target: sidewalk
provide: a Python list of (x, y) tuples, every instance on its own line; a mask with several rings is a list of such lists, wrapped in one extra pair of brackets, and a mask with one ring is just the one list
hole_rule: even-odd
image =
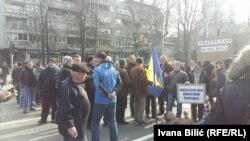
[(7, 77), (7, 81), (6, 86), (5, 84), (2, 88), (2, 90), (4, 90), (14, 87), (12, 84), (11, 75), (8, 75)]

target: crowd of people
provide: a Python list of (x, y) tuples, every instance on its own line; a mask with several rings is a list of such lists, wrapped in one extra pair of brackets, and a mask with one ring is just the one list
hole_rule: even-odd
[[(51, 108), (51, 122), (58, 124), (59, 133), (63, 136), (65, 141), (78, 140), (86, 140), (86, 130), (91, 129), (92, 141), (100, 141), (100, 123), (102, 118), (104, 118), (104, 125), (109, 127), (111, 141), (119, 141), (117, 124), (123, 125), (130, 124), (125, 119), (125, 109), (127, 108), (128, 94), (129, 98), (131, 117), (135, 118), (135, 123), (139, 126), (146, 124), (145, 118), (154, 118), (173, 111), (173, 106), (177, 107), (176, 117), (182, 118), (182, 103), (177, 103), (177, 84), (205, 84), (206, 88), (206, 95), (211, 107), (211, 112), (205, 119), (205, 124), (228, 124), (232, 123), (236, 124), (240, 124), (240, 117), (244, 117), (248, 101), (247, 95), (249, 83), (250, 66), (247, 57), (250, 57), (250, 48), (248, 45), (239, 55), (234, 61), (229, 59), (224, 61), (217, 61), (214, 66), (209, 61), (203, 64), (199, 61), (191, 61), (189, 66), (184, 66), (178, 61), (169, 62), (166, 55), (160, 56), (160, 64), (162, 71), (162, 75), (164, 82), (164, 88), (159, 98), (147, 95), (147, 86), (155, 83), (148, 80), (145, 73), (146, 67), (142, 58), (138, 58), (134, 55), (130, 55), (128, 63), (125, 59), (120, 59), (118, 65), (114, 65), (111, 58), (104, 52), (100, 52), (95, 56), (88, 56), (83, 63), (81, 56), (77, 54), (70, 56), (64, 56), (62, 59), (62, 66), (59, 66), (57, 60), (52, 58), (48, 60), (46, 68), (38, 63), (34, 66), (32, 60), (27, 60), (22, 63), (18, 63), (12, 71), (12, 82), (17, 92), (17, 96), (8, 91), (0, 95), (2, 101), (6, 101), (6, 98), (2, 98), (2, 95), (9, 96), (7, 100), (15, 96), (17, 97), (17, 102), (24, 113), (35, 111), (37, 104), (42, 104), (41, 118), (37, 123), (44, 124), (48, 122), (48, 116)], [(191, 104), (191, 114), (193, 122), (197, 122), (204, 119), (204, 104)], [(9, 72), (6, 68), (6, 62), (0, 70), (0, 85), (6, 84), (6, 77)], [(156, 102), (160, 104), (157, 109)], [(238, 108), (242, 109), (235, 113)]]

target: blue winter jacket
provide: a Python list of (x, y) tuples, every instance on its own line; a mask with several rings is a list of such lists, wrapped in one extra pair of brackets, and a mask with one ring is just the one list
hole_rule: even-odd
[(94, 71), (94, 76), (95, 94), (95, 103), (102, 104), (106, 104), (115, 103), (116, 101), (117, 100), (112, 100), (105, 96), (99, 86), (100, 82), (102, 83), (108, 92), (109, 94), (115, 91), (117, 91), (118, 83), (122, 82), (121, 81), (119, 74), (119, 72), (113, 67), (111, 62), (105, 61), (104, 61), (97, 65)]

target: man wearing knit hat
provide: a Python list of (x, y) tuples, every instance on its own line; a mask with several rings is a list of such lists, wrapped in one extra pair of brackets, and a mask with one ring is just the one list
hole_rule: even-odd
[(72, 66), (72, 62), (73, 60), (71, 56), (67, 56), (67, 55), (63, 57), (62, 60), (62, 64), (63, 66), (67, 65), (71, 67)]
[(63, 81), (64, 80), (68, 77), (69, 77), (71, 73), (72, 63), (73, 65), (73, 60), (71, 56), (64, 56), (62, 59), (63, 68), (62, 68), (60, 73), (59, 74), (59, 82)]

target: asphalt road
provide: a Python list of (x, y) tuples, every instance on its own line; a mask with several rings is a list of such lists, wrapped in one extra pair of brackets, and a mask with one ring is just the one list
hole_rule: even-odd
[[(26, 114), (22, 113), (22, 110), (17, 107), (19, 107), (16, 103), (16, 99), (14, 98), (9, 101), (4, 103), (0, 103), (0, 141), (57, 141), (61, 141), (63, 140), (62, 136), (58, 132), (57, 125), (49, 122), (51, 117), (48, 117), (48, 123), (43, 125), (39, 125), (37, 121), (40, 120), (41, 108), (39, 105), (36, 107), (36, 111), (26, 113)], [(139, 126), (136, 125), (133, 118), (130, 117), (130, 112), (128, 107), (126, 110), (126, 121), (130, 122), (128, 125), (118, 125), (119, 135), (119, 141), (153, 141), (153, 127), (156, 123), (155, 119), (146, 119), (147, 125)], [(101, 136), (101, 141), (109, 141), (109, 131), (108, 127), (100, 126)], [(183, 111), (190, 113), (190, 108), (189, 104), (183, 104)], [(91, 133), (88, 129), (87, 136), (88, 140), (91, 141)], [(12, 86), (8, 85), (4, 89)], [(174, 114), (176, 109), (174, 108)]]
[[(0, 112), (1, 121), (0, 124), (0, 140), (3, 141), (55, 141), (59, 141), (63, 140), (62, 136), (58, 132), (56, 124), (48, 123), (40, 126), (37, 122), (40, 118), (41, 111), (41, 107), (39, 105), (36, 109), (38, 110), (31, 112), (26, 113), (28, 114), (23, 114), (21, 109), (19, 109), (15, 99), (10, 100), (10, 101), (0, 104), (1, 111)], [(137, 126), (132, 118), (128, 117), (126, 119), (130, 123), (127, 125), (118, 125), (119, 135), (119, 141), (130, 141), (134, 140), (143, 141), (149, 141), (153, 140), (153, 126), (155, 123), (155, 119), (147, 119), (148, 124), (143, 126)], [(101, 136), (101, 141), (109, 141), (109, 131), (108, 127), (104, 127), (100, 126)], [(91, 135), (89, 130), (87, 136), (88, 140), (91, 140)], [(127, 111), (127, 115), (131, 115), (129, 113)], [(48, 117), (48, 121), (50, 121), (50, 117)]]

